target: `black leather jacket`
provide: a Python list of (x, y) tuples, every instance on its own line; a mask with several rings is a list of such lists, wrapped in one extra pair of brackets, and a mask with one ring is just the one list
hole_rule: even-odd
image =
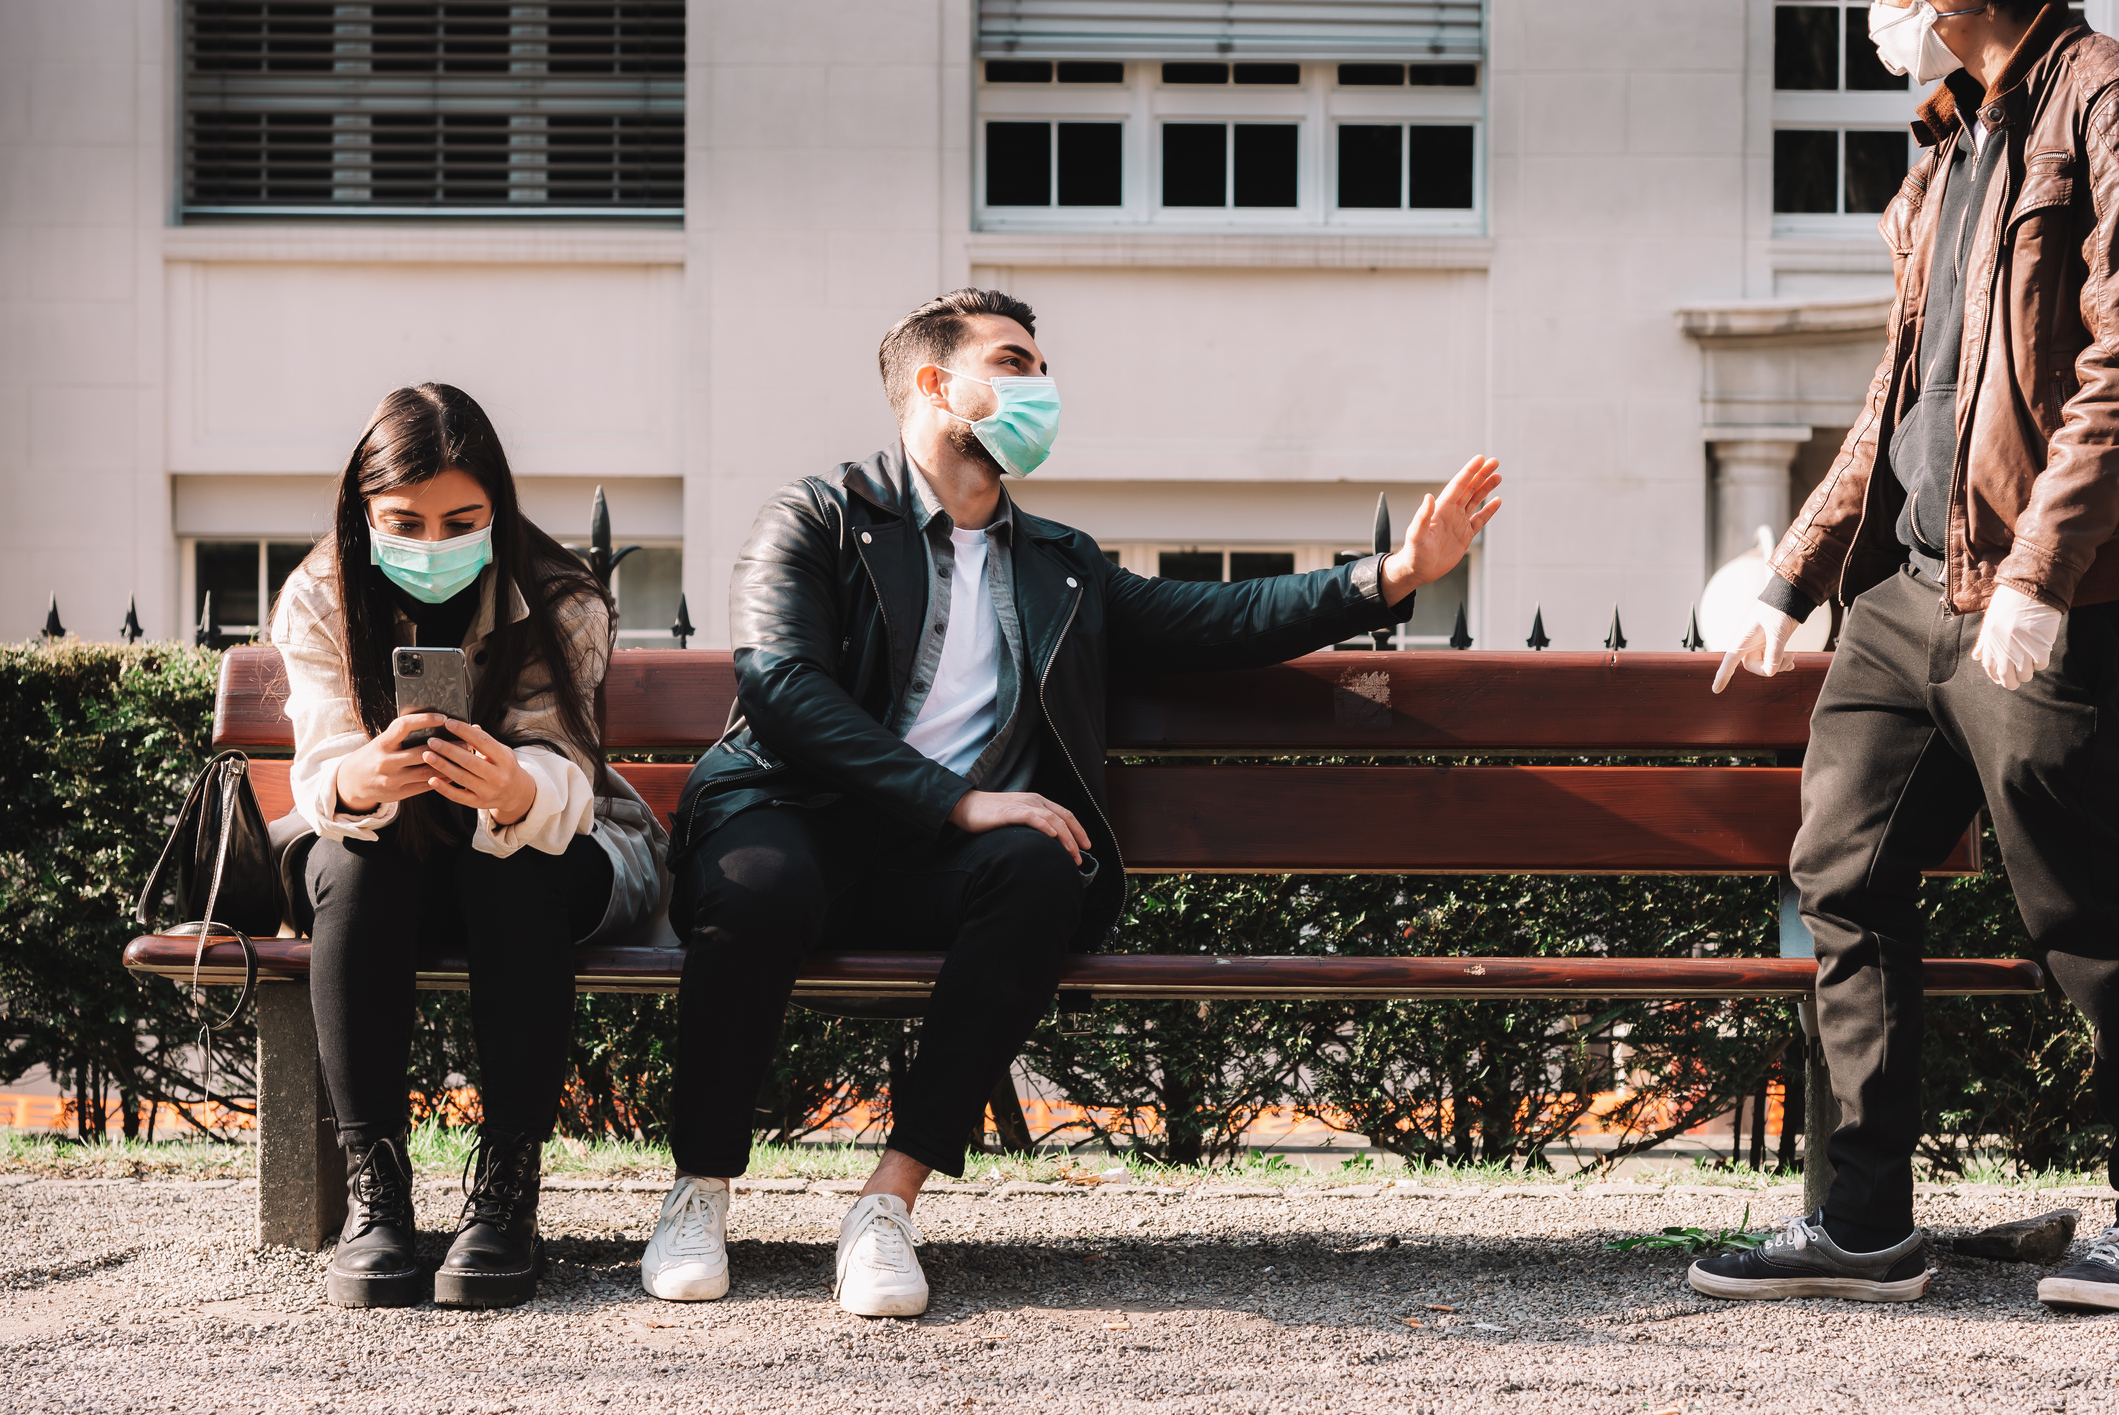
[[(927, 567), (902, 445), (783, 487), (763, 508), (735, 565), (730, 623), (739, 698), (724, 736), (693, 768), (677, 812), (673, 867), (730, 816), (768, 801), (820, 806), (845, 795), (861, 798), (928, 838), (938, 837), (968, 783), (885, 728), (907, 687), (926, 604)], [(1089, 834), (1097, 865), (1076, 947), (1093, 947), (1115, 922), (1123, 902), (1123, 860), (1109, 824), (1105, 782), (1107, 673), (1112, 665), (1162, 672), (1231, 669), (1279, 662), (1411, 617), (1413, 596), (1391, 608), (1381, 599), (1379, 556), (1337, 568), (1223, 585), (1144, 578), (1115, 567), (1088, 535), (1017, 509), (1013, 546), (1015, 593), (1034, 697), (1026, 690), (1024, 710), (1042, 716), (1037, 791), (1073, 810)]]

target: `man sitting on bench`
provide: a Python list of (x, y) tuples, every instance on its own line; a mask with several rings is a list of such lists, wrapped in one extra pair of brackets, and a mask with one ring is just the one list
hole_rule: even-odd
[(926, 302), (888, 331), (878, 355), (901, 443), (786, 486), (765, 505), (738, 559), (730, 602), (739, 705), (726, 735), (694, 768), (677, 812), (672, 921), (685, 943), (673, 1141), (677, 1174), (641, 1263), (645, 1290), (667, 1300), (713, 1300), (728, 1291), (725, 1227), (729, 1180), (746, 1170), (754, 1113), (800, 964), (817, 947), (946, 951), (909, 1073), (895, 1092), (889, 1146), (841, 1228), (835, 1292), (846, 1311), (869, 1316), (917, 1315), (929, 1301), (910, 1210), (931, 1171), (961, 1176), (968, 1134), (1056, 990), (1064, 954), (1094, 947), (1119, 917), (1124, 865), (1104, 801), (1105, 685), (1113, 664), (1166, 671), (1229, 669), (1281, 661), (1410, 618), (1415, 589), (1448, 573), (1498, 508), (1496, 462), (1477, 457), (1418, 509), (1400, 550), (1313, 573), (1210, 585), (1139, 577), (1113, 566), (1089, 536), (1015, 508), (1000, 477), (1034, 472), (1056, 440), (1060, 405), (1024, 303), (1000, 292), (965, 289)]

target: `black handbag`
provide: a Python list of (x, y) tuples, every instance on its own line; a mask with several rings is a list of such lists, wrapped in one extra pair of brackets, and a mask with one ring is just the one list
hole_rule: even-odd
[(203, 1023), (199, 1040), (206, 1059), (206, 1089), (210, 1095), (212, 1059), (211, 1034), (232, 1025), (255, 991), (259, 959), (253, 938), (277, 936), (285, 908), (279, 855), (248, 774), (248, 758), (237, 750), (214, 756), (193, 783), (168, 840), (139, 897), (134, 914), (138, 923), (153, 927), (152, 913), (166, 888), (173, 884), (179, 907), (188, 918), (169, 932), (197, 931), (192, 984), (195, 990), (209, 934), (232, 935), (243, 949), (246, 964), (244, 985), (235, 1003), (220, 1021)]

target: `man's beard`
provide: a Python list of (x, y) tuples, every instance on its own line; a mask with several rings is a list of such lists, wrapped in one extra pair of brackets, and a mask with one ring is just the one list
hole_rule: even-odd
[(948, 427), (947, 439), (952, 448), (965, 457), (990, 468), (997, 476), (1003, 474), (1004, 470), (990, 452), (977, 437), (974, 428), (968, 423), (952, 421)]

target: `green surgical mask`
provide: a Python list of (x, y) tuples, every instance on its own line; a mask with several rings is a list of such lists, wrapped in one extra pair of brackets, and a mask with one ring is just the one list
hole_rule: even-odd
[(391, 535), (370, 527), (370, 559), (393, 584), (423, 603), (439, 605), (471, 585), (491, 558), (491, 524), (476, 532), (440, 541), (427, 541)]
[(975, 436), (1006, 472), (1026, 477), (1048, 457), (1057, 436), (1060, 401), (1053, 378), (1037, 376), (1009, 376), (986, 380), (945, 368), (948, 373), (991, 386), (1000, 401), (994, 414), (974, 421), (952, 412), (948, 415), (971, 426)]

